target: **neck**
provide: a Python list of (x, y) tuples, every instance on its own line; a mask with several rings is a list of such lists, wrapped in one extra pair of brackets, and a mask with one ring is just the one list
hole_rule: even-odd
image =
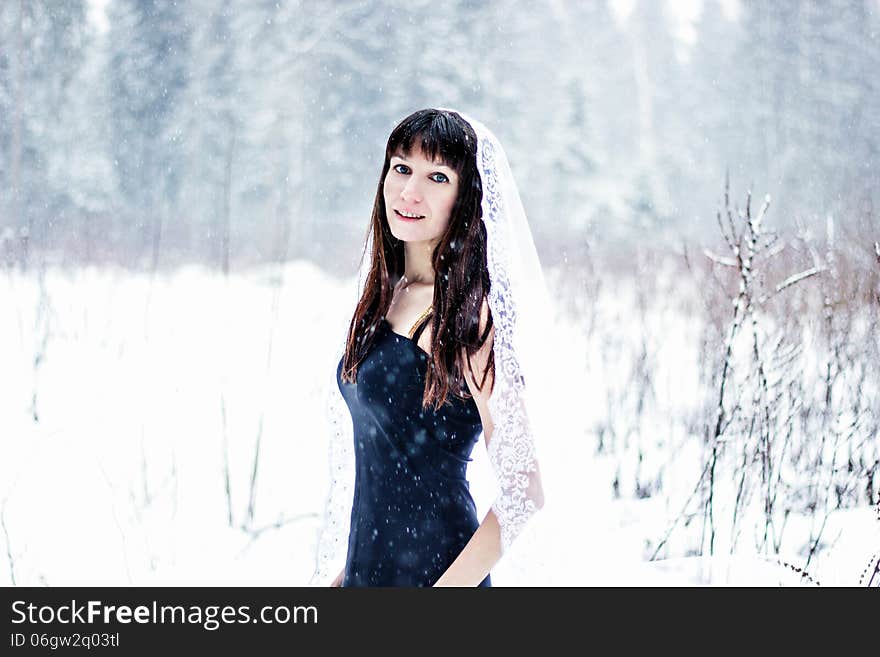
[(404, 269), (405, 287), (414, 284), (428, 284), (433, 285), (434, 279), (434, 274), (431, 259), (433, 251), (434, 245), (428, 242), (405, 242), (405, 248)]

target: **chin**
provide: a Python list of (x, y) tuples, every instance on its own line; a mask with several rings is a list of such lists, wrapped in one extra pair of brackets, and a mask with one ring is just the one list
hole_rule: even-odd
[(404, 241), (421, 241), (428, 238), (423, 235), (424, 231), (416, 229), (413, 226), (401, 225), (401, 221), (390, 225), (394, 227), (391, 230), (392, 235), (399, 240)]
[(410, 234), (406, 234), (405, 232), (401, 234), (392, 233), (399, 241), (404, 242), (413, 242), (422, 241), (421, 237)]

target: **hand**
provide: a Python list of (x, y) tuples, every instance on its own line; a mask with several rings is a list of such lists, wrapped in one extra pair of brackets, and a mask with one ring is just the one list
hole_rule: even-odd
[(330, 585), (330, 587), (341, 587), (344, 576), (344, 568), (337, 576)]

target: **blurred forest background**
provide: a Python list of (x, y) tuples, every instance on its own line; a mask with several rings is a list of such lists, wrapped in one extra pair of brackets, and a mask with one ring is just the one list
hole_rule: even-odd
[(145, 269), (197, 262), (220, 268), (303, 257), (324, 266), (349, 258), (364, 237), (386, 137), (397, 120), (421, 106), (452, 106), (482, 119), (506, 145), (545, 262), (583, 258), (585, 249), (648, 247), (705, 238), (718, 232), (714, 218), (727, 170), (738, 199), (748, 190), (773, 196), (775, 225), (822, 227), (830, 215), (844, 228), (862, 236), (876, 225), (880, 139), (880, 1), (632, 0), (546, 3), (406, 0), (310, 2), (263, 0), (3, 0), (0, 8), (0, 238), (7, 263), (41, 259), (72, 264), (114, 262)]

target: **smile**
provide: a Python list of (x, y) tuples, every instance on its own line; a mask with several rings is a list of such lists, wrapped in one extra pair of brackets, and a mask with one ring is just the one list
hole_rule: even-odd
[(407, 213), (394, 209), (394, 211), (397, 215), (400, 218), (407, 221), (412, 221), (422, 219), (424, 218), (424, 215), (420, 215), (412, 213)]

